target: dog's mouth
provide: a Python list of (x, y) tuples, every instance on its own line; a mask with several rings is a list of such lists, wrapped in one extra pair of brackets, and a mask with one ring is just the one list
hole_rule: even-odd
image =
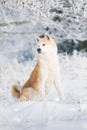
[(42, 54), (42, 52), (38, 52), (38, 54)]
[(46, 52), (43, 52), (39, 47), (37, 50), (38, 54), (46, 54)]
[(41, 55), (46, 55), (46, 53), (44, 52), (42, 52), (37, 54)]

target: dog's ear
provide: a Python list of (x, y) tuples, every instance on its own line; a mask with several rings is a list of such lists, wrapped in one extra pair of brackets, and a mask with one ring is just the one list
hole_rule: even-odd
[(48, 40), (52, 39), (51, 38), (48, 33), (45, 33), (45, 38)]
[(37, 37), (35, 38), (38, 43), (40, 40), (40, 39), (41, 38)]

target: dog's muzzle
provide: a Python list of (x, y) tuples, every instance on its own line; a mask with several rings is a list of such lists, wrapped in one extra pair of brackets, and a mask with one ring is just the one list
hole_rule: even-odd
[(41, 53), (41, 49), (39, 47), (37, 50), (38, 53)]

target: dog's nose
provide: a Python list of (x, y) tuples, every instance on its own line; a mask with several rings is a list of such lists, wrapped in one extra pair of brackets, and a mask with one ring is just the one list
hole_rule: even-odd
[(38, 53), (41, 53), (41, 49), (39, 48), (37, 49)]

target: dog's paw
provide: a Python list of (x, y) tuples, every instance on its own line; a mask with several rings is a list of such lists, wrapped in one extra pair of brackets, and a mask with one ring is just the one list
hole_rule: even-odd
[(64, 102), (66, 99), (64, 95), (60, 98), (60, 101)]
[(35, 94), (33, 98), (33, 102), (34, 101), (40, 102), (41, 100), (40, 96), (37, 94)]

